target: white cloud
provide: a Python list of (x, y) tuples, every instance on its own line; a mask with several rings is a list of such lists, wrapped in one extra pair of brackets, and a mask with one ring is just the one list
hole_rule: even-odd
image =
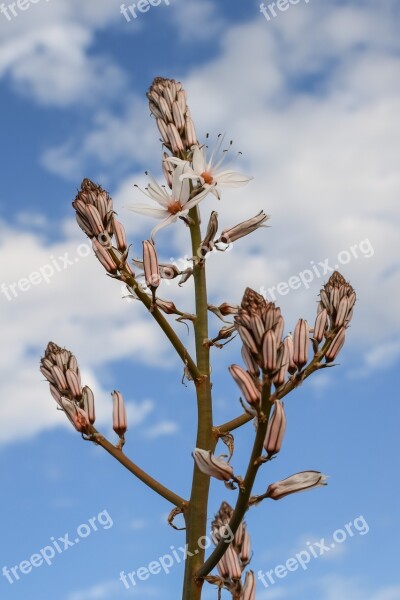
[(177, 423), (170, 421), (162, 421), (147, 429), (144, 434), (146, 438), (150, 439), (154, 439), (158, 438), (162, 436), (167, 436), (175, 434), (179, 428)]

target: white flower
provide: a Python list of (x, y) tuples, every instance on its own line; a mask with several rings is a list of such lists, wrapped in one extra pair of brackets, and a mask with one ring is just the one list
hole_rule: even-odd
[(161, 229), (176, 221), (179, 217), (187, 215), (188, 211), (195, 206), (207, 195), (210, 190), (210, 186), (196, 194), (194, 197), (190, 198), (191, 191), (190, 186), (189, 179), (185, 177), (187, 171), (191, 169), (188, 161), (180, 161), (180, 163), (174, 170), (172, 178), (172, 188), (171, 193), (163, 186), (159, 185), (153, 177), (150, 177), (150, 182), (147, 188), (147, 196), (156, 202), (162, 208), (154, 208), (148, 205), (140, 204), (133, 204), (125, 206), (130, 210), (137, 213), (154, 217), (163, 221), (152, 229), (151, 236), (152, 241), (155, 234)]
[[(218, 170), (224, 160), (226, 151), (220, 160), (216, 161), (216, 156), (224, 138), (223, 137), (207, 163), (205, 148), (198, 145), (192, 147), (193, 153), (191, 167), (182, 174), (181, 178), (197, 179), (203, 188), (208, 189), (220, 200), (220, 196), (219, 187), (242, 187), (253, 178), (239, 173), (232, 170)], [(186, 161), (175, 157), (171, 157), (165, 160), (178, 166)]]

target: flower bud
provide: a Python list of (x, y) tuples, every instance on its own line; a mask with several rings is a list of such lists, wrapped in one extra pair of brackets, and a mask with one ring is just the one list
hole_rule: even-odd
[(70, 389), (72, 395), (76, 398), (80, 398), (81, 396), (81, 384), (80, 379), (76, 372), (70, 369), (67, 369), (66, 374), (65, 374), (69, 389)]
[(257, 387), (253, 379), (250, 374), (245, 371), (238, 365), (233, 365), (228, 368), (233, 378), (239, 387), (245, 399), (249, 405), (256, 407), (256, 408), (260, 406), (260, 392)]
[(273, 382), (276, 388), (284, 384), (285, 383), (289, 365), (289, 351), (287, 343), (283, 343), (280, 347), (278, 352), (277, 363), (277, 372), (273, 378)]
[(115, 219), (113, 219), (113, 230), (115, 237), (118, 250), (123, 253), (127, 250), (127, 242), (126, 237), (125, 230), (123, 226), (120, 222)]
[(202, 241), (200, 246), (197, 251), (197, 255), (202, 259), (206, 256), (208, 252), (212, 251), (214, 247), (214, 240), (217, 233), (218, 227), (218, 214), (216, 211), (212, 211), (209, 220), (205, 237)]
[(83, 408), (88, 417), (90, 424), (93, 424), (95, 421), (95, 412), (94, 395), (92, 391), (88, 386), (84, 386), (82, 390), (82, 396)]
[(228, 577), (234, 580), (237, 580), (241, 578), (242, 570), (239, 559), (238, 555), (235, 551), (231, 544), (229, 545), (224, 555), (226, 567), (229, 574)]
[(241, 593), (240, 600), (255, 600), (256, 596), (255, 597), (256, 589), (256, 583), (254, 573), (252, 570), (246, 572), (245, 581)]
[(125, 405), (124, 400), (122, 395), (120, 391), (115, 391), (111, 393), (113, 400), (113, 428), (119, 437), (123, 437), (127, 429), (127, 418)]
[(316, 341), (316, 342), (320, 343), (323, 338), (328, 325), (328, 314), (326, 309), (324, 307), (318, 314), (315, 321), (313, 337)]
[(149, 240), (145, 240), (143, 243), (143, 257), (144, 271), (146, 283), (150, 288), (154, 290), (159, 286), (160, 279), (157, 254), (155, 248), (154, 244)]
[(251, 544), (250, 535), (246, 526), (244, 526), (243, 530), (243, 534), (240, 546), (240, 551), (239, 555), (242, 563), (246, 565), (249, 561), (251, 556)]
[(325, 355), (326, 362), (328, 363), (334, 361), (342, 348), (345, 342), (345, 336), (346, 330), (343, 325), (336, 335), (331, 344), (328, 350)]
[(107, 250), (105, 248), (96, 238), (93, 238), (92, 243), (92, 248), (94, 253), (96, 257), (107, 272), (111, 274), (117, 274), (117, 266)]
[(75, 428), (75, 429), (81, 433), (85, 433), (86, 430), (89, 425), (88, 417), (85, 411), (80, 408), (73, 402), (65, 397), (61, 397), (61, 406), (66, 414), (68, 418)]
[(286, 418), (284, 408), (284, 404), (276, 400), (274, 403), (274, 411), (269, 420), (266, 436), (264, 442), (264, 447), (270, 457), (280, 451), (285, 433), (286, 427)]
[(295, 328), (293, 339), (293, 360), (299, 370), (307, 364), (308, 358), (309, 333), (309, 329), (307, 321), (300, 318)]
[(241, 355), (246, 366), (247, 370), (253, 377), (258, 378), (260, 374), (260, 370), (257, 364), (254, 360), (248, 349), (244, 344), (242, 347)]
[(272, 330), (268, 330), (264, 336), (262, 347), (262, 368), (266, 371), (271, 373), (276, 370), (277, 366), (277, 348), (275, 336), (274, 332)]
[(326, 476), (317, 471), (304, 471), (293, 475), (285, 479), (269, 485), (266, 496), (274, 500), (278, 500), (290, 494), (299, 492), (321, 486), (327, 485), (326, 480)]
[(219, 239), (216, 243), (229, 244), (234, 242), (241, 238), (250, 234), (263, 225), (268, 220), (269, 216), (262, 211), (255, 216), (251, 218), (232, 227), (223, 231)]
[(290, 374), (294, 374), (296, 372), (297, 368), (293, 358), (294, 356), (294, 347), (293, 338), (291, 334), (288, 334), (284, 340), (284, 346), (286, 346), (288, 353), (289, 361), (288, 370)]
[(192, 454), (193, 457), (200, 471), (207, 475), (222, 481), (230, 481), (234, 475), (233, 468), (226, 461), (221, 458), (214, 456), (211, 451), (203, 450), (205, 449), (196, 448)]

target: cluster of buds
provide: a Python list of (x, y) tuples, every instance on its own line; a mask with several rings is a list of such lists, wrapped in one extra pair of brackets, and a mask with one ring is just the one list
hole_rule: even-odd
[(150, 110), (156, 119), (157, 124), (164, 146), (175, 155), (182, 154), (189, 151), (193, 145), (197, 144), (197, 139), (194, 124), (191, 118), (189, 109), (187, 103), (186, 93), (181, 83), (174, 80), (157, 77), (154, 80), (147, 94)]
[[(132, 270), (126, 261), (129, 249), (127, 243), (124, 227), (115, 217), (112, 200), (108, 193), (99, 186), (88, 179), (83, 179), (81, 188), (72, 204), (76, 212), (76, 219), (79, 226), (92, 241), (92, 248), (97, 258), (109, 275), (120, 278), (118, 274), (122, 269), (127, 269), (129, 273), (133, 274)], [(115, 240), (115, 246), (112, 245)]]
[(76, 430), (82, 433), (86, 433), (90, 424), (94, 424), (95, 418), (94, 396), (92, 390), (87, 386), (82, 387), (80, 373), (76, 358), (70, 351), (60, 348), (57, 344), (50, 342), (46, 348), (44, 357), (41, 360), (40, 370), (50, 385), (50, 392), (60, 408), (64, 411)]
[(224, 500), (212, 523), (212, 539), (217, 545), (221, 540), (230, 545), (217, 565), (220, 581), (222, 586), (231, 592), (232, 596), (241, 600), (255, 600), (255, 581), (254, 574), (251, 570), (246, 573), (244, 583), (242, 577), (251, 557), (250, 537), (245, 521), (241, 522), (234, 536), (229, 526), (233, 512), (233, 508)]
[(313, 342), (315, 352), (324, 338), (328, 339), (328, 336), (332, 341), (325, 355), (326, 362), (329, 363), (335, 360), (345, 341), (345, 333), (351, 321), (356, 300), (356, 294), (353, 288), (344, 278), (339, 272), (335, 271), (324, 286), (320, 293), (320, 302), (318, 306), (318, 312), (313, 331)]

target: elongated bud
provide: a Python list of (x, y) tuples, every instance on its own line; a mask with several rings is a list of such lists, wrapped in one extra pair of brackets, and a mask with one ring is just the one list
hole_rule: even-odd
[(260, 370), (257, 364), (254, 360), (248, 349), (244, 344), (242, 347), (241, 355), (246, 366), (247, 370), (253, 377), (258, 378), (260, 374)]
[(289, 359), (289, 363), (288, 370), (290, 374), (294, 374), (297, 370), (297, 367), (294, 361), (294, 348), (293, 337), (289, 333), (284, 340), (284, 344), (287, 348)]
[(113, 400), (113, 428), (119, 437), (123, 437), (127, 429), (127, 418), (125, 405), (124, 400), (122, 395), (120, 391), (115, 391), (111, 393)]
[(264, 370), (270, 373), (276, 370), (277, 366), (277, 347), (276, 342), (275, 335), (272, 330), (268, 330), (264, 336), (262, 348), (262, 366)]
[(51, 369), (51, 372), (57, 386), (59, 390), (67, 390), (68, 386), (66, 378), (63, 372), (59, 366), (57, 365), (53, 365)]
[(125, 230), (123, 226), (120, 222), (115, 219), (113, 219), (113, 230), (115, 237), (117, 245), (118, 250), (123, 253), (127, 250), (127, 242), (126, 237)]
[(208, 252), (212, 251), (214, 247), (214, 240), (217, 233), (218, 227), (218, 214), (216, 211), (212, 211), (207, 228), (206, 234), (197, 252), (198, 256), (202, 259), (206, 256)]
[(85, 433), (89, 425), (88, 417), (85, 411), (80, 408), (73, 402), (65, 397), (61, 397), (61, 406), (69, 419), (78, 432)]
[(256, 408), (260, 406), (260, 392), (257, 387), (253, 379), (250, 374), (245, 371), (238, 365), (233, 365), (228, 368), (233, 378), (239, 387), (244, 397), (248, 404)]
[(295, 328), (293, 340), (293, 360), (299, 370), (308, 363), (308, 359), (309, 333), (309, 329), (307, 321), (300, 318)]
[(256, 342), (252, 334), (248, 329), (241, 325), (237, 325), (237, 329), (240, 337), (243, 343), (248, 349), (249, 351), (255, 355), (257, 355), (258, 349)]
[(288, 344), (284, 342), (280, 347), (278, 352), (277, 365), (277, 372), (273, 378), (273, 382), (276, 388), (282, 385), (286, 382), (286, 378), (289, 366), (289, 353)]
[(255, 600), (256, 596), (256, 583), (254, 573), (252, 570), (246, 572), (245, 581), (241, 593), (240, 600)]
[(229, 574), (228, 576), (233, 580), (237, 580), (241, 578), (242, 570), (239, 559), (238, 555), (233, 548), (232, 545), (229, 545), (224, 555), (226, 567)]
[(326, 353), (325, 358), (327, 363), (334, 361), (338, 355), (343, 346), (345, 342), (345, 336), (346, 330), (344, 326), (338, 331), (331, 345)]
[(234, 242), (241, 238), (250, 234), (263, 225), (268, 220), (269, 216), (262, 211), (254, 217), (242, 222), (235, 226), (228, 229), (223, 230), (220, 237), (216, 243), (229, 244)]
[(325, 308), (319, 312), (316, 318), (314, 329), (313, 338), (319, 343), (321, 342), (324, 336), (326, 330), (328, 326), (328, 314)]
[(336, 316), (335, 323), (335, 327), (340, 327), (344, 324), (349, 311), (349, 301), (348, 297), (344, 297), (340, 300)]
[(290, 494), (300, 492), (317, 487), (327, 485), (326, 480), (326, 476), (317, 471), (304, 471), (293, 475), (285, 479), (269, 485), (266, 496), (274, 500), (278, 500)]
[(95, 410), (94, 395), (92, 391), (88, 386), (84, 386), (82, 390), (82, 396), (83, 408), (88, 417), (89, 422), (92, 424), (95, 422)]
[(279, 316), (276, 323), (273, 327), (273, 332), (274, 332), (278, 348), (282, 341), (282, 337), (284, 329), (284, 320), (282, 316)]
[(207, 475), (222, 481), (230, 481), (234, 475), (233, 468), (226, 461), (221, 458), (214, 456), (211, 451), (204, 450), (196, 447), (192, 455), (199, 469)]
[(81, 396), (81, 384), (80, 379), (77, 373), (71, 369), (67, 369), (66, 374), (66, 379), (70, 390), (73, 397), (74, 396), (78, 400)]
[(281, 448), (286, 428), (286, 418), (284, 408), (284, 404), (278, 400), (274, 402), (274, 411), (269, 420), (266, 436), (264, 442), (264, 447), (268, 454), (271, 456), (279, 452)]
[(251, 544), (250, 535), (248, 531), (247, 526), (243, 526), (243, 534), (240, 546), (240, 554), (239, 552), (240, 559), (243, 564), (247, 564), (249, 562), (251, 555)]
[(156, 289), (159, 285), (160, 279), (157, 254), (153, 243), (146, 239), (143, 243), (143, 257), (144, 271), (146, 283), (151, 289)]
[(98, 240), (94, 238), (92, 241), (92, 247), (96, 257), (107, 272), (111, 274), (117, 274), (117, 266), (107, 250), (106, 250), (102, 244), (98, 242)]

